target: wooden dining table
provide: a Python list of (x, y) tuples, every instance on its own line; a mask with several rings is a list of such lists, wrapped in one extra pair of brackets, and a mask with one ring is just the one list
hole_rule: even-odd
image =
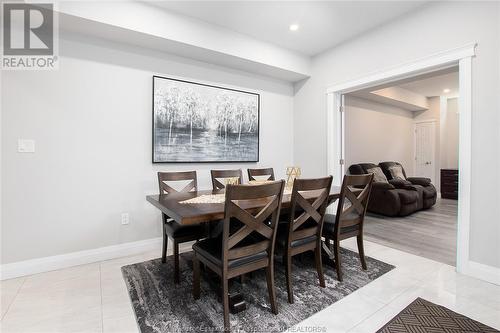
[[(197, 191), (172, 193), (168, 194), (150, 195), (146, 196), (147, 201), (178, 223), (184, 225), (189, 225), (223, 220), (224, 216), (224, 201), (219, 199), (225, 191), (199, 190)], [(239, 201), (238, 205), (250, 212), (254, 211), (257, 212), (268, 203), (266, 199)], [(241, 294), (230, 294), (230, 309), (232, 313), (236, 313), (246, 309), (246, 304)], [(282, 201), (281, 212), (286, 213), (290, 209), (291, 199), (291, 195), (290, 190), (286, 190), (283, 195)], [(332, 186), (329, 196), (329, 205), (340, 197), (341, 187), (337, 186)], [(220, 202), (189, 202), (196, 198), (202, 197), (212, 197), (217, 194)], [(309, 191), (302, 194), (306, 200), (312, 201), (321, 193), (318, 191)]]
[[(198, 197), (203, 196), (215, 195), (224, 193), (224, 191), (200, 190), (198, 191), (184, 192), (180, 192), (168, 194), (152, 195), (146, 196), (147, 201), (157, 208), (162, 212), (180, 224), (185, 225), (189, 225), (220, 220), (224, 218), (224, 202), (196, 203), (186, 203), (185, 201)], [(253, 210), (257, 211), (268, 202), (264, 199), (241, 202), (240, 206), (245, 209), (251, 212)], [(285, 212), (290, 209), (291, 194), (288, 190), (283, 194), (281, 211)], [(329, 205), (339, 198), (341, 188), (337, 186), (332, 186), (329, 196)], [(320, 191), (309, 191), (303, 194), (306, 199), (314, 200), (319, 195)]]

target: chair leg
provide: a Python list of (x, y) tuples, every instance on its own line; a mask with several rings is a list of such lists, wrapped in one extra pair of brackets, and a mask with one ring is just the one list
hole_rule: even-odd
[(367, 265), (366, 263), (364, 249), (363, 238), (362, 234), (361, 234), (357, 236), (357, 242), (359, 255), (362, 266), (362, 267), (365, 271), (367, 269)]
[(325, 239), (325, 241), (327, 241), (328, 248), (329, 248), (332, 253), (333, 251), (333, 249), (332, 242), (333, 244), (332, 240), (328, 239)]
[(288, 296), (288, 301), (291, 305), (292, 304), (294, 303), (293, 296), (292, 284), (291, 277), (291, 266), (292, 258), (290, 255), (286, 255), (286, 267), (285, 265), (286, 273), (286, 280)]
[(341, 262), (340, 253), (340, 249), (339, 242), (340, 241), (336, 240), (334, 246), (334, 257), (335, 263), (338, 279), (340, 281), (342, 281)]
[(193, 258), (193, 295), (194, 299), (199, 299), (200, 295), (200, 264), (198, 259), (195, 254)]
[(179, 283), (180, 279), (179, 274), (180, 276), (179, 269), (179, 245), (177, 241), (175, 239), (174, 242), (174, 281), (176, 284)]
[(223, 308), (224, 328), (224, 332), (230, 332), (229, 310), (229, 293), (228, 280), (226, 277), (222, 277), (222, 290)]
[(166, 256), (168, 245), (168, 237), (165, 231), (164, 226), (163, 228), (163, 238), (162, 255), (162, 263), (166, 263)]
[(266, 270), (267, 286), (271, 305), (272, 313), (276, 315), (278, 314), (278, 312), (276, 302), (276, 297), (274, 281), (274, 269), (272, 264), (266, 268)]
[(323, 269), (322, 264), (321, 249), (321, 245), (320, 245), (318, 246), (317, 246), (314, 252), (315, 252), (315, 262), (316, 268), (318, 275), (319, 282), (321, 287), (325, 288), (325, 283)]

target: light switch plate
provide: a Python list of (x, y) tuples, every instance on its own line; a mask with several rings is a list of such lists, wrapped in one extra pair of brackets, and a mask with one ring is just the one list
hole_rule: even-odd
[(124, 225), (128, 225), (130, 221), (129, 218), (129, 214), (127, 213), (122, 213), (121, 216), (121, 224)]
[(35, 151), (35, 141), (30, 139), (19, 139), (18, 142), (18, 152), (23, 153), (34, 153)]

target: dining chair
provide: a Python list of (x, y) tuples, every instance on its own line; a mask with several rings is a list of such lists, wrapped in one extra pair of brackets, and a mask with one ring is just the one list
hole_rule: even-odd
[[(255, 186), (235, 185), (227, 185), (226, 190), (225, 208), (222, 237), (204, 239), (197, 242), (193, 245), (194, 254), (193, 265), (193, 297), (198, 300), (200, 296), (200, 261), (221, 277), (223, 306), (224, 332), (229, 332), (230, 328), (229, 315), (229, 279), (266, 267), (266, 278), (272, 313), (278, 314), (274, 282), (274, 248), (278, 219), (284, 186), (284, 180)], [(245, 209), (249, 207), (255, 207), (255, 202), (262, 202), (261, 209)], [(271, 216), (271, 226), (264, 223)]]
[[(364, 252), (363, 239), (363, 228), (364, 220), (369, 200), (374, 174), (368, 174), (366, 175), (345, 175), (343, 181), (336, 214), (326, 214), (323, 229), (323, 234), (330, 258), (332, 257), (332, 241), (333, 243), (333, 257), (337, 274), (338, 280), (342, 281), (341, 261), (340, 252), (340, 241), (346, 239), (353, 237), (357, 237), (358, 251), (363, 270), (367, 268)], [(362, 189), (358, 195), (354, 194), (351, 187)]]
[(273, 168), (264, 168), (260, 169), (247, 169), (249, 181), (256, 180), (254, 177), (257, 176), (268, 176), (268, 178), (266, 180), (274, 181), (275, 179), (274, 172)]
[(288, 293), (288, 302), (293, 304), (292, 275), (292, 257), (296, 255), (309, 251), (314, 251), (316, 269), (321, 287), (325, 287), (321, 255), (321, 239), (324, 216), (328, 202), (333, 176), (314, 179), (295, 179), (293, 186), (291, 197), (288, 223), (284, 223), (280, 222), (277, 237), (277, 244), (283, 257), (283, 263), (285, 263), (287, 291)]
[[(179, 244), (185, 242), (194, 241), (206, 237), (206, 228), (203, 224), (189, 225), (182, 225), (169, 217), (162, 212), (163, 228), (162, 264), (166, 262), (166, 255), (169, 237), (173, 240), (174, 268), (174, 282), (179, 284)], [(197, 176), (196, 171), (185, 171), (183, 172), (158, 172), (158, 178), (160, 194), (169, 194), (179, 192), (197, 191)], [(182, 181), (190, 181), (181, 190), (177, 190), (171, 186), (173, 182), (179, 182)]]
[(243, 177), (242, 170), (240, 169), (237, 169), (233, 170), (211, 170), (211, 175), (213, 190), (215, 191), (223, 189), (227, 186), (218, 179), (237, 178), (238, 178), (238, 184), (242, 184), (243, 182)]

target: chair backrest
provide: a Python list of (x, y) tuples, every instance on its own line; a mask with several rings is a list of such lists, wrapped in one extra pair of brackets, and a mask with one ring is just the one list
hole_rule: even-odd
[(211, 170), (211, 176), (213, 188), (214, 191), (223, 189), (225, 188), (225, 184), (224, 184), (217, 179), (226, 178), (237, 178), (239, 179), (238, 184), (242, 184), (243, 178), (242, 172), (241, 168), (236, 170)]
[[(340, 196), (338, 202), (334, 233), (338, 236), (342, 228), (358, 226), (352, 232), (357, 234), (362, 230), (373, 181), (374, 174), (367, 174), (365, 175), (345, 175), (343, 181)], [(354, 194), (350, 187), (362, 190), (358, 195)], [(346, 200), (349, 201), (349, 205), (345, 205), (347, 204)]]
[[(197, 189), (197, 176), (196, 171), (184, 171), (182, 172), (158, 172), (159, 190), (160, 194), (166, 194), (179, 192), (183, 192), (196, 191)], [(180, 181), (186, 181), (186, 180), (190, 181), (184, 188), (179, 191), (170, 186), (167, 182)]]
[(273, 168), (264, 168), (262, 169), (248, 169), (248, 177), (250, 181), (253, 180), (257, 180), (253, 177), (258, 176), (268, 176), (268, 178), (266, 180), (274, 181), (275, 179), (274, 172)]
[[(293, 241), (316, 235), (320, 241), (326, 207), (328, 206), (330, 192), (333, 176), (314, 179), (295, 179), (293, 185), (291, 197), (290, 220), (288, 234), (288, 248)], [(301, 213), (296, 217), (297, 212)]]
[[(222, 242), (223, 242), (223, 262), (226, 268), (228, 260), (232, 260), (267, 251), (270, 261), (274, 254), (274, 246), (285, 180), (275, 181), (275, 182), (252, 186), (244, 185), (230, 185), (226, 186), (225, 213)], [(245, 208), (252, 207), (252, 204), (248, 205), (252, 201), (255, 208), (255, 202), (260, 202), (264, 206), (256, 213)], [(270, 224), (266, 223), (270, 220)]]

